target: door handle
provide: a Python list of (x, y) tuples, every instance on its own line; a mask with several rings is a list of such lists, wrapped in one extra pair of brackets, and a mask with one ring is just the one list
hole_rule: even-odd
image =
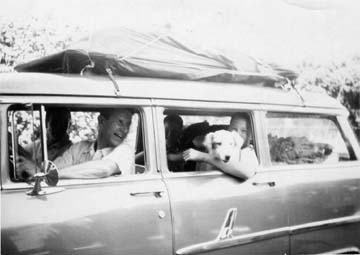
[(158, 198), (162, 197), (164, 195), (164, 191), (142, 191), (138, 192), (130, 192), (130, 195), (133, 196), (142, 196), (140, 197), (147, 196), (154, 196)]
[(271, 181), (267, 182), (253, 182), (252, 184), (255, 186), (262, 186), (266, 185), (272, 187), (274, 187), (276, 183), (274, 181)]

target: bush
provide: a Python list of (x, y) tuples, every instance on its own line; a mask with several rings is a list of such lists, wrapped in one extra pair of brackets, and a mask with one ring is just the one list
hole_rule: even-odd
[[(70, 44), (75, 40), (77, 40), (85, 34), (80, 28), (67, 25), (58, 26), (52, 25), (48, 22), (44, 22), (34, 18), (31, 19), (16, 22), (12, 21), (5, 21), (0, 24), (0, 72), (12, 71), (14, 66), (21, 63), (55, 53), (65, 49)], [(43, 25), (47, 23), (47, 27)]]
[(355, 57), (342, 61), (334, 62), (326, 64), (316, 65), (312, 63), (303, 63), (298, 67), (300, 75), (296, 86), (301, 89), (310, 90), (317, 90), (321, 88), (331, 96), (339, 100), (350, 112), (349, 120), (357, 136), (359, 143), (360, 141), (360, 56), (353, 56)]

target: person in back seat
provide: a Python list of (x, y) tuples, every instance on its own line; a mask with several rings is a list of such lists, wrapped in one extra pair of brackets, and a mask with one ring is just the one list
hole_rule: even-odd
[(171, 114), (164, 117), (165, 135), (166, 141), (167, 161), (169, 170), (173, 172), (177, 172), (184, 171), (184, 161), (182, 155), (181, 139), (183, 130), (183, 120), (179, 115), (175, 114)]
[[(46, 111), (46, 116), (45, 120), (46, 126), (47, 148), (48, 160), (53, 161), (64, 153), (72, 144), (70, 140), (67, 132), (70, 122), (71, 118), (70, 111), (65, 108), (55, 107), (57, 108), (48, 108)], [(24, 181), (30, 177), (26, 171), (22, 171), (23, 169), (28, 168), (35, 167), (35, 164), (39, 164), (43, 161), (43, 156), (41, 139), (38, 139), (33, 142), (23, 147), (17, 144), (17, 151), (18, 155), (16, 163), (16, 168), (23, 173), (18, 177)]]
[[(202, 121), (204, 122), (194, 123), (188, 126), (184, 129), (183, 134), (181, 140), (181, 145), (184, 151), (191, 149), (195, 149), (201, 151), (203, 150), (203, 142), (205, 134), (207, 133), (210, 127), (209, 123), (206, 121)], [(189, 161), (185, 161), (184, 167), (184, 171), (195, 171), (196, 169), (197, 162), (195, 161), (187, 160)]]
[[(46, 123), (47, 145), (48, 159), (52, 161), (63, 154), (73, 143), (69, 140), (69, 136), (67, 132), (70, 122), (71, 118), (69, 110), (65, 108), (49, 108), (46, 112)], [(34, 153), (38, 162), (42, 160), (42, 151), (41, 140), (39, 139), (32, 143), (24, 147), (24, 148), (32, 157)]]

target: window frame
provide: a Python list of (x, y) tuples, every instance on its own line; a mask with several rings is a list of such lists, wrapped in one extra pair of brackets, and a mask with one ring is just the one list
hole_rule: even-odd
[[(347, 134), (348, 130), (344, 127), (342, 120), (343, 112), (337, 112), (332, 114), (327, 111), (317, 111), (307, 107), (304, 111), (293, 110), (289, 110), (269, 109), (263, 111), (261, 115), (263, 126), (263, 135), (265, 139), (264, 147), (266, 150), (266, 162), (264, 166), (264, 171), (272, 171), (295, 170), (302, 170), (327, 169), (331, 166), (335, 167), (340, 165), (345, 166), (349, 166), (357, 165), (359, 160), (358, 152), (356, 154), (356, 148), (354, 148), (354, 143), (348, 138)], [(354, 156), (354, 159), (346, 161), (339, 161), (334, 163), (320, 164), (308, 164), (304, 163), (300, 164), (283, 164), (275, 165), (271, 163), (270, 147), (269, 142), (267, 136), (268, 132), (267, 121), (267, 113), (284, 114), (282, 115), (290, 114), (294, 115), (295, 114), (300, 116), (305, 115), (309, 116), (310, 115), (319, 116), (326, 119), (333, 120), (348, 150), (350, 158)]]
[[(22, 105), (18, 104), (13, 104), (8, 107), (6, 111), (7, 115), (6, 121), (7, 123), (7, 127), (11, 126), (11, 138), (12, 150), (13, 160), (12, 165), (14, 173), (12, 174), (13, 178), (9, 177), (11, 181), (16, 182), (22, 182), (17, 178), (16, 174), (17, 176), (15, 169), (16, 169), (15, 162), (19, 153), (17, 150), (18, 146), (21, 146), (18, 144), (15, 145), (15, 139), (17, 140), (19, 139), (19, 135), (14, 133), (17, 133), (17, 130), (15, 126), (14, 127), (15, 116), (14, 116), (16, 112), (24, 111), (25, 112), (32, 112), (31, 115), (31, 122), (32, 120), (31, 128), (34, 128), (35, 116), (38, 115), (39, 120), (40, 122), (38, 127), (39, 131), (39, 137), (37, 137), (41, 139), (41, 147), (42, 153), (44, 153), (43, 142), (43, 132), (44, 132), (42, 124), (42, 108), (39, 104), (38, 107), (34, 107), (34, 104), (23, 104), (23, 108)], [(40, 168), (36, 168), (36, 173), (37, 173), (41, 170)], [(10, 172), (10, 168), (8, 172), (10, 177), (10, 174), (11, 176)], [(34, 114), (35, 110), (38, 114)], [(10, 112), (11, 110), (12, 114), (10, 116)], [(10, 118), (11, 119), (11, 123), (9, 123)], [(34, 129), (32, 131), (34, 134)]]
[[(26, 102), (31, 102), (31, 104), (38, 106), (42, 105), (75, 108), (87, 110), (88, 109), (99, 109), (96, 107), (133, 108), (138, 111), (140, 119), (139, 124), (142, 125), (143, 145), (146, 152), (145, 164), (147, 171), (143, 174), (137, 174), (125, 176), (115, 176), (99, 179), (82, 179), (60, 180), (57, 186), (62, 187), (83, 185), (96, 184), (116, 183), (126, 181), (148, 180), (159, 179), (160, 177), (156, 170), (156, 162), (153, 154), (155, 150), (155, 145), (153, 133), (151, 102), (149, 99), (135, 99), (123, 98), (125, 99), (96, 97), (98, 99), (86, 97), (66, 97), (32, 96), (27, 98)], [(2, 141), (5, 141), (1, 147), (4, 156), (0, 157), (1, 163), (1, 174), (2, 188), (10, 190), (17, 189), (28, 189), (33, 186), (25, 182), (16, 182), (11, 180), (9, 172), (11, 168), (9, 164), (8, 141), (7, 132), (8, 128), (8, 110), (15, 105), (24, 105), (24, 98), (17, 97), (5, 99), (0, 105), (1, 113), (4, 121), (1, 124)], [(44, 181), (41, 186), (45, 187), (47, 186)], [(65, 102), (63, 103), (53, 103), (55, 102)]]
[(240, 112), (244, 112), (249, 114), (250, 121), (252, 130), (255, 150), (259, 163), (259, 171), (261, 171), (261, 163), (262, 161), (260, 156), (262, 153), (260, 147), (261, 142), (259, 141), (260, 137), (258, 131), (259, 128), (255, 121), (259, 118), (259, 108), (255, 105), (241, 104), (224, 103), (212, 102), (205, 105), (201, 102), (196, 102), (195, 107), (188, 101), (186, 102), (178, 102), (178, 104), (170, 104), (172, 105), (165, 104), (156, 106), (155, 110), (158, 135), (158, 151), (159, 149), (161, 171), (164, 175), (168, 175), (172, 177), (201, 176), (206, 175), (214, 176), (225, 174), (218, 170), (202, 171), (195, 171), (173, 172), (168, 169), (166, 150), (165, 131), (163, 120), (165, 116), (164, 111), (192, 113), (190, 114), (193, 115), (205, 116), (207, 114), (212, 117), (217, 113), (221, 115), (228, 116), (233, 113)]

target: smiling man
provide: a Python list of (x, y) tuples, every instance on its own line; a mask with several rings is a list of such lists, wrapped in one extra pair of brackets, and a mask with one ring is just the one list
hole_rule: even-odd
[(82, 141), (73, 145), (60, 157), (54, 161), (55, 165), (59, 168), (59, 177), (64, 179), (73, 178), (102, 178), (117, 174), (131, 174), (134, 164), (134, 149), (132, 145), (127, 142), (127, 138), (132, 120), (133, 110), (126, 108), (121, 109), (106, 109), (102, 110), (98, 118), (98, 136), (96, 141)]

